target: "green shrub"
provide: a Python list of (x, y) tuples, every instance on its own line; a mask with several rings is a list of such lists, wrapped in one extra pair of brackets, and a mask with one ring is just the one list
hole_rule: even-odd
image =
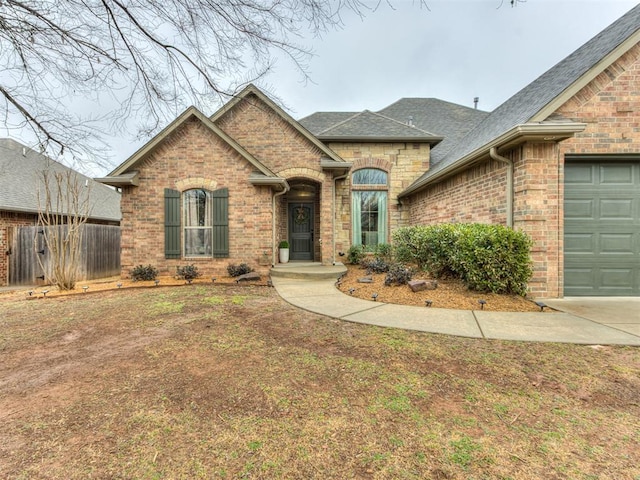
[(349, 263), (355, 265), (360, 264), (362, 260), (365, 256), (365, 248), (361, 245), (352, 245), (349, 249), (347, 253), (347, 258)]
[(178, 278), (183, 279), (189, 282), (201, 276), (201, 274), (198, 270), (198, 267), (194, 265), (187, 265), (183, 267), (181, 266), (176, 267), (177, 275)]
[(137, 281), (144, 281), (155, 280), (158, 275), (158, 270), (150, 264), (145, 266), (139, 265), (133, 268), (130, 273), (132, 280)]
[(501, 225), (471, 224), (445, 224), (441, 225), (406, 227), (396, 230), (393, 235), (395, 244), (396, 256), (399, 260), (415, 263), (421, 268), (428, 271), (437, 278), (448, 275), (452, 275), (461, 278), (471, 289), (496, 293), (511, 293), (525, 295), (532, 272), (530, 253), (532, 241), (526, 234)]
[(392, 245), (387, 243), (379, 244), (375, 247), (374, 256), (383, 260), (387, 262), (391, 262), (393, 258), (393, 249)]
[(286, 249), (290, 248), (289, 242), (286, 240), (281, 240), (278, 246), (281, 249)]
[(255, 270), (245, 263), (238, 264), (240, 265), (230, 264), (228, 265), (227, 270), (228, 274), (232, 277), (237, 277), (254, 271)]
[(412, 269), (407, 267), (401, 263), (395, 263), (389, 267), (384, 283), (387, 287), (393, 284), (402, 285), (407, 284), (412, 278), (414, 273)]

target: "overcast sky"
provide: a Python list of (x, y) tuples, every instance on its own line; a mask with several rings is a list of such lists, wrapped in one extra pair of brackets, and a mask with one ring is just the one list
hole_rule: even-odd
[[(433, 97), (473, 107), (473, 97), (479, 97), (479, 109), (492, 110), (632, 8), (638, 2), (623, 0), (527, 0), (512, 8), (508, 0), (500, 7), (501, 0), (427, 0), (428, 10), (412, 0), (392, 0), (393, 9), (383, 1), (377, 10), (362, 19), (352, 14), (344, 14), (344, 29), (329, 32), (319, 39), (307, 39), (306, 44), (313, 48), (315, 55), (308, 64), (313, 83), (302, 84), (300, 75), (286, 61), (279, 61), (274, 72), (257, 84), (274, 94), (294, 118), (301, 118), (317, 111), (345, 111), (378, 110), (403, 97)], [(117, 166), (146, 142), (127, 139), (113, 139), (113, 164)]]

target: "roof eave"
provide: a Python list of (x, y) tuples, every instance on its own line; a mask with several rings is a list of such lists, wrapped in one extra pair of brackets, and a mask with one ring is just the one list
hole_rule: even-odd
[(585, 73), (572, 83), (559, 95), (546, 105), (529, 120), (533, 122), (542, 121), (557, 110), (564, 104), (592, 81), (607, 68), (639, 42), (640, 42), (640, 29), (638, 29), (613, 50), (603, 57)]
[(116, 187), (131, 186), (139, 186), (139, 172), (136, 170), (124, 174), (112, 176), (103, 177), (99, 178), (94, 178), (94, 180), (100, 183)]
[(493, 148), (505, 150), (526, 142), (536, 141), (551, 142), (557, 142), (567, 139), (584, 130), (587, 125), (583, 123), (567, 122), (551, 123), (522, 124), (514, 127), (490, 142), (462, 157), (436, 173), (412, 185), (400, 193), (397, 197), (402, 198), (415, 193), (429, 185), (457, 173), (472, 164), (489, 155), (489, 151)]
[(288, 189), (288, 183), (286, 179), (281, 177), (269, 176), (258, 174), (253, 174), (249, 176), (249, 184), (256, 186), (268, 186), (277, 188), (281, 190), (285, 190)]
[(352, 168), (353, 164), (352, 162), (337, 162), (331, 159), (327, 158), (321, 158), (320, 163), (321, 168), (325, 170), (335, 170), (348, 171)]

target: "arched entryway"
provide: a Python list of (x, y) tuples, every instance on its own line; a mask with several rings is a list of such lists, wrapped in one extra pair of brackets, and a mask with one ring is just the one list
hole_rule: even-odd
[(319, 183), (306, 179), (289, 179), (290, 189), (283, 199), (282, 211), (287, 215), (283, 227), (290, 245), (290, 261), (321, 261), (321, 255), (319, 239), (320, 224)]

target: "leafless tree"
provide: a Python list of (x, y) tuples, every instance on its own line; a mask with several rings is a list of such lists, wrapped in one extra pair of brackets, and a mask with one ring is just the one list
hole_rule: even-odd
[(38, 224), (43, 233), (44, 253), (39, 252), (37, 258), (45, 274), (45, 279), (56, 286), (61, 290), (74, 290), (78, 275), (81, 255), (83, 228), (87, 221), (90, 213), (90, 205), (89, 201), (91, 184), (82, 181), (76, 173), (72, 171), (59, 172), (46, 170), (41, 173), (41, 184), (38, 188), (38, 201), (39, 205)]
[[(377, 6), (361, 0), (0, 0), (0, 99), (4, 100), (1, 110), (7, 128), (30, 128), (43, 149), (53, 156), (71, 150), (73, 154), (87, 154), (81, 148), (90, 145), (93, 151), (101, 134), (96, 125), (110, 119), (113, 132), (125, 127), (126, 119), (133, 117), (139, 125), (139, 134), (148, 135), (191, 103), (206, 110), (224, 100), (248, 82), (262, 77), (272, 68), (276, 59), (284, 57), (297, 67), (303, 78), (307, 78), (306, 62), (311, 53), (302, 43), (305, 35), (316, 35), (342, 24), (341, 14), (346, 8), (360, 15)], [(82, 102), (98, 105), (117, 104), (118, 108), (81, 115), (74, 114)]]

